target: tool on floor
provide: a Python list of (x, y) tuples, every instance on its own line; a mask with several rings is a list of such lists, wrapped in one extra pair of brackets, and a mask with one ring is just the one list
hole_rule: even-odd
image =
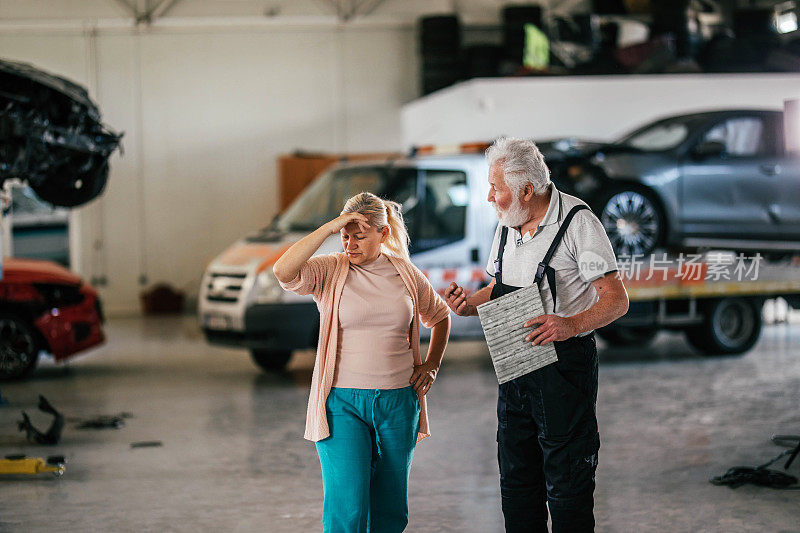
[(785, 464), (784, 469), (788, 470), (792, 463), (797, 457), (800, 452), (800, 436), (796, 435), (773, 435), (772, 440), (777, 444), (783, 444), (793, 448), (789, 454), (789, 458)]
[(28, 457), (24, 455), (10, 455), (0, 460), (0, 475), (37, 475), (43, 473), (51, 473), (58, 477), (62, 476), (65, 471), (65, 460), (64, 456), (50, 456), (46, 459), (35, 457)]
[(33, 426), (28, 416), (24, 411), (22, 412), (23, 420), (18, 422), (18, 427), (19, 431), (25, 431), (27, 440), (33, 443), (45, 445), (55, 445), (60, 441), (61, 435), (65, 421), (64, 416), (52, 406), (44, 396), (39, 395), (39, 400), (38, 409), (46, 413), (53, 415), (54, 419), (46, 433), (43, 433)]
[(133, 418), (132, 414), (125, 412), (114, 415), (100, 415), (90, 419), (82, 421), (77, 427), (79, 429), (118, 429), (125, 426), (125, 418)]
[(163, 446), (162, 441), (140, 441), (138, 442), (134, 442), (130, 444), (130, 448), (136, 448), (155, 447), (159, 447)]
[(790, 435), (773, 435), (771, 439), (773, 444), (790, 447), (767, 462), (756, 467), (738, 466), (730, 468), (724, 475), (712, 477), (709, 481), (715, 485), (726, 485), (733, 489), (737, 488), (745, 484), (752, 484), (776, 489), (791, 490), (800, 490), (798, 483), (798, 478), (786, 473), (767, 468), (788, 454), (789, 458), (784, 467), (786, 471), (800, 451), (800, 436)]

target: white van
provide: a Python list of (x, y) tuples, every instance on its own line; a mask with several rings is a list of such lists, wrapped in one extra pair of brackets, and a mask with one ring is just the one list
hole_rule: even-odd
[[(319, 319), (317, 307), (310, 297), (301, 297), (282, 290), (272, 272), (272, 265), (289, 246), (324, 223), (338, 216), (346, 199), (364, 190), (401, 203), (410, 235), (412, 260), (428, 277), (440, 293), (453, 280), (471, 290), (479, 289), (490, 281), (485, 269), (497, 220), (494, 210), (488, 202), (487, 165), (480, 146), (474, 145), (475, 153), (410, 157), (387, 162), (343, 164), (321, 175), (270, 226), (235, 243), (212, 262), (203, 276), (199, 297), (199, 320), (209, 343), (247, 348), (258, 365), (269, 370), (282, 368), (290, 358), (292, 350), (316, 347)], [(453, 337), (480, 337), (482, 332), (478, 318), (454, 316), (452, 330)], [(318, 255), (342, 250), (339, 235), (333, 235), (322, 245)]]

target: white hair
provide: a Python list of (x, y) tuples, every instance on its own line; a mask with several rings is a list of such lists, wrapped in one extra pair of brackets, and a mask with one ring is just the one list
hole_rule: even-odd
[(509, 137), (499, 137), (486, 151), (486, 157), (490, 166), (497, 164), (502, 164), (504, 181), (516, 196), (520, 194), (527, 183), (531, 183), (535, 195), (540, 195), (546, 192), (551, 182), (549, 170), (544, 160), (544, 156), (533, 141), (525, 139)]

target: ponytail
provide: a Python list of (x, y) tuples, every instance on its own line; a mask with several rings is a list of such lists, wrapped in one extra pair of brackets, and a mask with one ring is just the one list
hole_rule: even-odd
[(387, 200), (383, 200), (374, 194), (367, 192), (362, 192), (348, 199), (345, 203), (342, 213), (357, 212), (367, 217), (370, 225), (381, 231), (385, 226), (389, 228), (389, 235), (382, 245), (383, 249), (396, 256), (410, 261), (408, 248), (409, 244), (409, 235), (402, 216), (402, 207), (399, 203)]
[(404, 222), (400, 204), (392, 201), (383, 200), (386, 211), (388, 225), (390, 229), (390, 233), (384, 244), (385, 248), (394, 255), (405, 259), (410, 260), (408, 248), (410, 240), (406, 226)]

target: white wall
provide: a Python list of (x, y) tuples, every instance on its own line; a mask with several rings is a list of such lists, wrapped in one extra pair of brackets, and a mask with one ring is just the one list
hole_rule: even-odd
[(416, 95), (418, 78), (412, 27), (396, 24), (345, 26), (328, 23), (309, 25), (249, 25), (242, 27), (196, 24), (189, 27), (164, 25), (147, 29), (103, 27), (84, 31), (0, 27), (0, 57), (29, 62), (87, 86), (111, 128), (124, 131), (124, 156), (113, 155), (108, 188), (100, 199), (73, 211), (74, 269), (88, 280), (107, 279), (107, 285), (99, 287), (109, 314), (137, 312), (140, 276), (146, 276), (147, 285), (164, 280), (194, 296), (206, 264), (235, 239), (270, 222), (277, 209), (276, 156), (296, 149), (338, 151), (391, 151), (400, 146), (399, 108)]
[(481, 79), (467, 81), (409, 103), (402, 110), (403, 146), (407, 148), (413, 145), (483, 141), (505, 135), (545, 139), (566, 136), (603, 140), (609, 140), (656, 117), (684, 112), (735, 107), (749, 107), (782, 109), (784, 99), (800, 96), (800, 77), (793, 74), (706, 74), (702, 75), (672, 75)]

